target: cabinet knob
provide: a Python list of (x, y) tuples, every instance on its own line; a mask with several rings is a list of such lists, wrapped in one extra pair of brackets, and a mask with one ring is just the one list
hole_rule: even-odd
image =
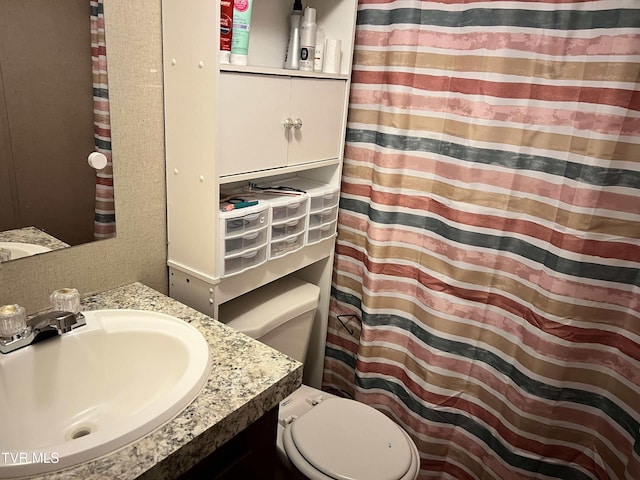
[(290, 130), (293, 126), (294, 128), (294, 122), (291, 118), (287, 118), (283, 123), (285, 130)]
[(303, 124), (301, 119), (299, 118), (297, 118), (293, 124), (293, 126), (295, 129), (299, 129), (301, 128)]

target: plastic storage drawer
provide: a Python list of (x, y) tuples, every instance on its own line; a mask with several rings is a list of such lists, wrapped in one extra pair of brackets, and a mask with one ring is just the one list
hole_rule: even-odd
[(336, 222), (334, 222), (314, 228), (309, 228), (307, 236), (307, 244), (313, 244), (325, 239), (331, 237), (335, 234), (336, 230)]
[(225, 237), (225, 248), (224, 255), (227, 256), (231, 254), (238, 253), (258, 247), (267, 243), (268, 239), (268, 229), (265, 225), (261, 230), (257, 230), (234, 237)]
[(340, 192), (337, 187), (332, 191), (316, 196), (310, 197), (310, 211), (316, 211), (331, 207), (338, 205)]
[(282, 239), (296, 234), (301, 233), (305, 230), (306, 226), (306, 217), (302, 217), (300, 218), (291, 220), (278, 224), (272, 224), (271, 231), (271, 241)]
[(274, 258), (283, 256), (289, 253), (296, 251), (304, 246), (304, 232), (303, 232), (291, 237), (284, 238), (283, 240), (272, 241), (270, 245), (270, 258)]
[(224, 221), (224, 227), (225, 237), (240, 235), (244, 233), (257, 230), (266, 225), (268, 221), (268, 205), (259, 205), (260, 209), (252, 210), (257, 207), (249, 207), (245, 210), (253, 209), (250, 211), (243, 211), (246, 209), (241, 209), (237, 211), (226, 212), (220, 214), (221, 221)]
[(272, 223), (298, 218), (307, 214), (308, 197), (305, 194), (304, 196), (292, 197), (284, 199), (281, 197), (274, 198), (266, 201), (271, 204), (271, 219)]
[(338, 209), (337, 205), (318, 212), (313, 212), (309, 214), (309, 228), (313, 228), (322, 225), (335, 221), (337, 218)]
[(305, 191), (309, 197), (309, 211), (312, 212), (329, 208), (338, 205), (340, 192), (338, 186), (334, 186), (327, 184), (314, 181), (299, 177), (295, 177), (279, 182), (285, 185)]
[(223, 276), (227, 277), (236, 274), (240, 273), (246, 270), (260, 265), (267, 260), (267, 247), (266, 245), (258, 249), (244, 252), (234, 256), (225, 257), (224, 262), (224, 272)]

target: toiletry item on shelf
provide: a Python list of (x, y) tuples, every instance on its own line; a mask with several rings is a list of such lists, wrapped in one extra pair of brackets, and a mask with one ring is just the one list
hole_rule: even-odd
[(232, 194), (221, 198), (220, 201), (220, 210), (223, 211), (232, 211), (232, 210), (244, 208), (256, 205), (260, 202), (253, 196), (250, 197), (239, 194)]
[(300, 39), (300, 27), (302, 15), (302, 5), (301, 0), (295, 0), (294, 3), (293, 10), (290, 16), (290, 31), (287, 51), (285, 57), (284, 68), (286, 69), (299, 70)]
[(300, 32), (300, 50), (299, 69), (303, 71), (313, 71), (314, 67), (314, 54), (316, 38), (316, 9), (311, 7), (307, 7), (304, 12), (304, 15)]
[(323, 69), (324, 52), (325, 44), (325, 39), (324, 30), (318, 27), (316, 34), (316, 40), (314, 54), (314, 71), (321, 72)]
[(246, 200), (242, 198), (232, 198), (221, 204), (221, 211), (231, 211), (237, 209), (244, 208), (256, 205), (259, 203), (258, 200)]
[(223, 64), (229, 64), (230, 62), (231, 45), (232, 39), (233, 17), (233, 0), (220, 0), (220, 56), (219, 61)]
[(249, 182), (245, 189), (246, 191), (251, 192), (257, 192), (269, 194), (284, 195), (296, 196), (300, 196), (304, 195), (307, 191), (301, 189), (289, 186), (284, 185), (276, 186), (260, 186), (253, 182)]
[(234, 0), (233, 21), (230, 61), (232, 65), (247, 65), (248, 61), (248, 57), (250, 30), (251, 15), (253, 0)]
[(336, 74), (340, 73), (341, 63), (341, 39), (332, 39), (330, 38), (326, 40), (325, 47), (323, 68), (323, 72), (327, 73)]

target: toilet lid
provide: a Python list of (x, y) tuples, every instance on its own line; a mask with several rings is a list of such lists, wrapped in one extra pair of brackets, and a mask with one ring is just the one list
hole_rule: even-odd
[[(407, 437), (400, 427), (382, 413), (371, 407), (352, 400), (340, 398), (329, 398), (313, 408), (290, 425), (292, 441), (296, 449), (307, 462), (328, 477), (343, 480), (359, 479), (376, 480), (397, 480), (402, 478), (412, 466), (412, 450)], [(297, 463), (293, 455), (289, 455), (292, 462)]]

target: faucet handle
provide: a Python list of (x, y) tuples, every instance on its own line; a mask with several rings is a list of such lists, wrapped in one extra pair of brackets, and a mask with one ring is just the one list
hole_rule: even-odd
[(0, 337), (7, 338), (11, 338), (22, 334), (27, 330), (26, 319), (26, 310), (22, 307), (16, 304), (11, 305), (3, 305), (0, 309)]
[(1, 248), (0, 246), (0, 263), (5, 262), (11, 260), (11, 250), (10, 250), (6, 248)]
[(50, 300), (52, 305), (52, 309), (56, 311), (64, 311), (78, 314), (80, 310), (80, 296), (78, 290), (74, 288), (62, 288), (64, 289), (55, 290), (50, 296)]

